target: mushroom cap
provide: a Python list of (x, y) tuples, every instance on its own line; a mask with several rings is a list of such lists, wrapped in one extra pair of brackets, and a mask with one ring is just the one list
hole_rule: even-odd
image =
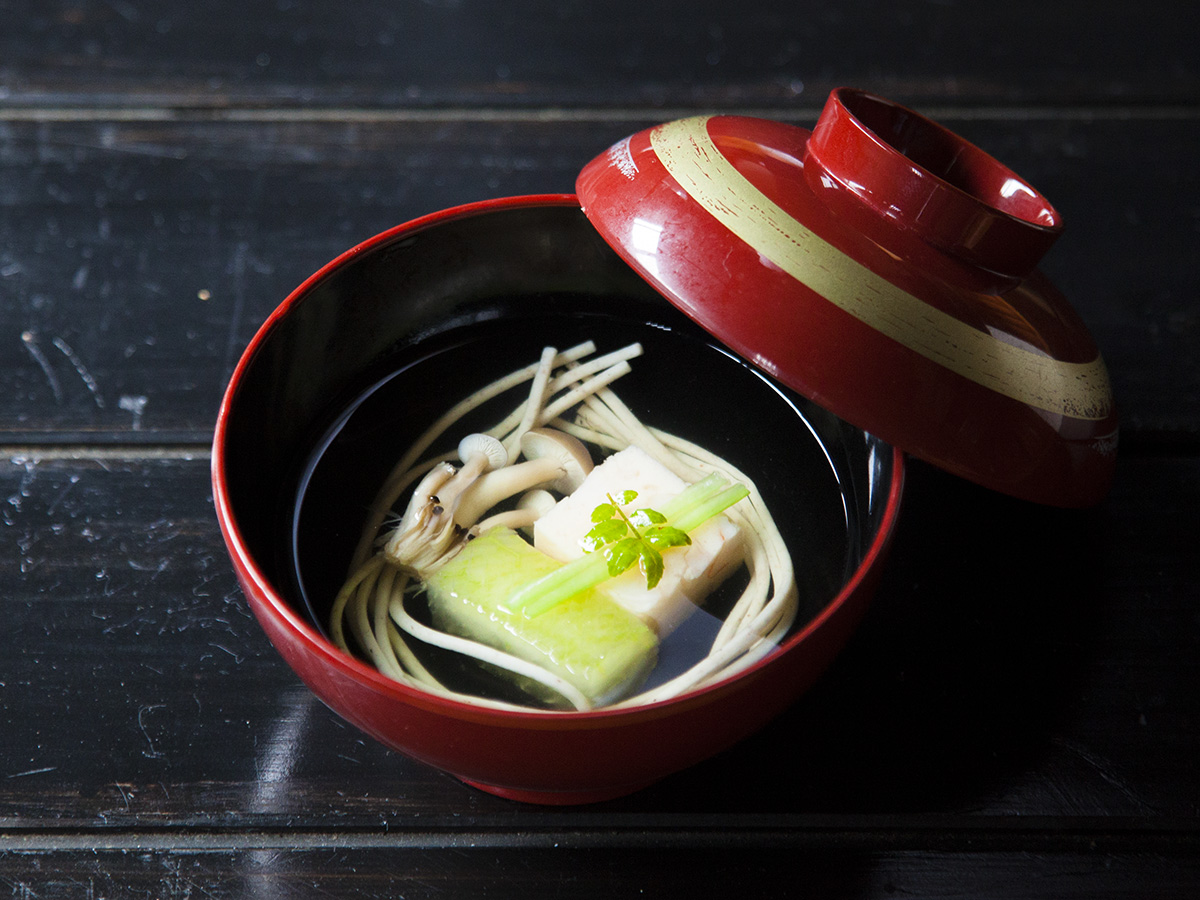
[(543, 489), (537, 488), (526, 492), (519, 498), (516, 509), (535, 513), (539, 518), (555, 506), (557, 501), (549, 492)]
[(540, 459), (552, 459), (562, 466), (564, 472), (558, 479), (545, 485), (566, 495), (578, 488), (593, 467), (592, 459), (584, 444), (576, 438), (564, 432), (546, 428), (538, 428), (525, 432), (520, 441), (522, 455), (531, 460)]
[(502, 442), (491, 435), (480, 433), (473, 433), (467, 435), (460, 440), (457, 450), (460, 460), (465, 464), (474, 457), (480, 455), (486, 456), (488, 463), (484, 470), (501, 468), (508, 463), (508, 454)]

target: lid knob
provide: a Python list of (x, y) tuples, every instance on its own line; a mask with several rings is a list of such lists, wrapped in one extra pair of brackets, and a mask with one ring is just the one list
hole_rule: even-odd
[[(869, 230), (880, 243), (904, 254), (917, 240), (961, 263), (970, 278), (970, 268), (1016, 282), (1031, 272), (1062, 231), (1060, 214), (1035, 188), (982, 150), (934, 122), (889, 101), (858, 90), (839, 88), (831, 93), (808, 143), (804, 174), (809, 185), (830, 208), (853, 219), (856, 227)], [(886, 220), (883, 227), (869, 225), (870, 215)]]

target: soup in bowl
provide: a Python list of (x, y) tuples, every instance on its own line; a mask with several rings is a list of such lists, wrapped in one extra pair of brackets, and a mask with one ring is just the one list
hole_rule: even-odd
[[(258, 621), (284, 659), (326, 706), (386, 745), (498, 795), (534, 802), (575, 804), (622, 795), (709, 757), (761, 727), (810, 686), (838, 652), (867, 608), (898, 513), (904, 478), (901, 452), (796, 394), (726, 348), (659, 295), (603, 241), (570, 195), (544, 195), (489, 201), (438, 213), (387, 231), (338, 257), (294, 291), (259, 330), (237, 366), (220, 409), (214, 445), (213, 476), (218, 518), (241, 585)], [(463, 436), (494, 431), (507, 416), (510, 455), (519, 456), (519, 431), (569, 431), (598, 474), (632, 439), (588, 416), (585, 401), (546, 412), (546, 420), (520, 421), (541, 373), (571, 386), (570, 371), (594, 360), (618, 359), (620, 376), (601, 388), (610, 408), (628, 414), (686, 485), (716, 469), (723, 487), (742, 487), (747, 497), (715, 514), (731, 520), (748, 560), (707, 586), (694, 614), (662, 620), (638, 611), (628, 615), (600, 598), (596, 622), (623, 615), (609, 646), (591, 648), (605, 628), (590, 620), (547, 652), (555, 664), (532, 661), (512, 644), (533, 607), (485, 609), (479, 626), (446, 621), (445, 596), (457, 599), (464, 579), (493, 585), (504, 565), (478, 576), (496, 528), (480, 534), (477, 523), (498, 511), (513, 515), (503, 533), (520, 548), (533, 545), (513, 497), (471, 516), (433, 567), (393, 549), (426, 474), (445, 465), (447, 479), (472, 465), (454, 454)], [(618, 480), (583, 505), (582, 512), (645, 551), (620, 578), (649, 583), (645, 557), (661, 528)], [(576, 682), (572, 666), (545, 674), (581, 643), (609, 668)], [(577, 594), (544, 616), (566, 620)], [(466, 400), (500, 382), (485, 404)], [(365, 576), (377, 601), (359, 598)], [(412, 464), (398, 481), (397, 464), (408, 454)], [(685, 549), (665, 542), (661, 559)], [(576, 488), (557, 487), (559, 504)]]

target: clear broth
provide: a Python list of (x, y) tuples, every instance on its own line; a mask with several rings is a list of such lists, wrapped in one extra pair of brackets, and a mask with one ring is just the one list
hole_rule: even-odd
[[(392, 371), (350, 401), (316, 440), (295, 481), (287, 570), (315, 625), (327, 634), (331, 604), (343, 582), (369, 508), (377, 490), (411, 442), (456, 402), (487, 384), (538, 359), (545, 345), (563, 349), (591, 339), (600, 354), (636, 341), (643, 345), (645, 354), (631, 361), (632, 372), (615, 382), (612, 389), (647, 424), (691, 440), (732, 463), (756, 482), (793, 556), (801, 605), (794, 629), (811, 619), (838, 591), (859, 560), (848, 464), (835, 441), (822, 441), (818, 433), (837, 434), (837, 429), (814, 427), (814, 420), (832, 417), (717, 346), (691, 323), (630, 321), (617, 315), (579, 312), (568, 302), (557, 302), (554, 311), (531, 317), (481, 317), (414, 340), (391, 357)], [(743, 576), (734, 576), (709, 599), (704, 610), (662, 642), (659, 665), (646, 687), (678, 674), (706, 654), (724, 611), (744, 586)], [(456, 690), (520, 702), (505, 681), (439, 651), (428, 650), (425, 661)], [(528, 389), (527, 383), (493, 401), (449, 431), (428, 453), (452, 450), (463, 433), (491, 426), (521, 402)], [(420, 617), (419, 600), (409, 611)]]

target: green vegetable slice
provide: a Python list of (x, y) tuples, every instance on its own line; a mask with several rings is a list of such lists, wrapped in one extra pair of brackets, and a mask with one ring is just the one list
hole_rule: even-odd
[(596, 706), (616, 701), (639, 686), (657, 662), (658, 636), (639, 618), (599, 593), (580, 588), (567, 600), (536, 619), (506, 610), (502, 604), (521, 586), (562, 569), (558, 562), (530, 545), (512, 530), (497, 526), (472, 541), (426, 581), (427, 598), (436, 629), (468, 638), (538, 665), (568, 681)]

